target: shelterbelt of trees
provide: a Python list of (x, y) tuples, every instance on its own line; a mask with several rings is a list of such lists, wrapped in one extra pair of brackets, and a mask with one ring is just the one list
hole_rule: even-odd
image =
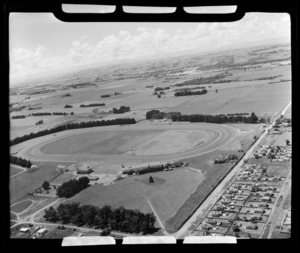
[(27, 117), (24, 115), (16, 115), (11, 117), (13, 118), (11, 119), (19, 119)]
[(45, 210), (44, 218), (48, 221), (53, 222), (61, 222), (64, 224), (73, 224), (77, 226), (81, 226), (86, 225), (86, 226), (117, 231), (128, 233), (136, 233), (151, 234), (157, 231), (157, 230), (154, 226), (156, 219), (153, 213), (149, 213), (145, 214), (137, 210), (126, 209), (122, 206), (113, 210), (110, 206), (106, 205), (101, 208), (91, 205), (81, 205), (77, 202), (72, 203), (60, 204), (56, 209), (52, 207)]
[(204, 87), (204, 89), (197, 91), (184, 90), (175, 92), (174, 95), (175, 96), (185, 96), (198, 95), (202, 95), (207, 93), (207, 91)]
[(21, 166), (26, 168), (30, 168), (32, 166), (31, 161), (18, 157), (12, 156), (10, 156), (10, 163), (13, 164)]
[(246, 117), (247, 116), (237, 115), (226, 115), (222, 114), (218, 115), (204, 115), (200, 114), (182, 115), (172, 115), (172, 121), (179, 121), (198, 122), (219, 123), (258, 123), (258, 117), (252, 112), (250, 116)]
[(93, 103), (89, 104), (86, 104), (88, 105), (82, 104), (81, 103), (80, 107), (94, 107), (101, 106), (105, 106), (105, 103)]
[(49, 129), (44, 130), (34, 133), (30, 133), (29, 135), (25, 135), (21, 137), (16, 137), (15, 139), (11, 140), (10, 141), (10, 145), (12, 146), (31, 139), (59, 132), (71, 129), (76, 129), (94, 127), (103, 126), (116, 125), (131, 124), (135, 124), (136, 122), (134, 118), (117, 118), (119, 119), (106, 120), (98, 121), (94, 121), (75, 123), (69, 123), (62, 125)]
[(214, 115), (205, 115), (199, 114), (183, 115), (179, 112), (168, 112), (170, 113), (161, 112), (158, 110), (151, 110), (146, 113), (146, 119), (162, 119), (167, 118), (172, 120), (173, 121), (180, 121), (197, 122), (218, 123), (241, 123), (239, 122), (246, 123), (259, 123), (260, 121), (253, 111), (250, 116), (246, 117), (245, 115), (249, 115), (249, 113), (240, 113), (230, 114), (224, 115), (226, 114)]

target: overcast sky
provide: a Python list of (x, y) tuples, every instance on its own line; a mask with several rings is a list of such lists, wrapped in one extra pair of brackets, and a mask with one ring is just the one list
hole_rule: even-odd
[(273, 38), (275, 43), (277, 37), (290, 38), (290, 16), (284, 13), (280, 14), (253, 13), (247, 14), (241, 21), (226, 23), (67, 23), (59, 21), (50, 13), (12, 13), (9, 20), (10, 72), (11, 81), (20, 80), (27, 76), (33, 76), (65, 69), (77, 66), (83, 66), (93, 63), (115, 62), (126, 59), (131, 60), (157, 55), (162, 56), (166, 53), (177, 52), (187, 50), (203, 51), (207, 50), (222, 49), (232, 44), (238, 44), (243, 45), (243, 43), (260, 40), (269, 40)]

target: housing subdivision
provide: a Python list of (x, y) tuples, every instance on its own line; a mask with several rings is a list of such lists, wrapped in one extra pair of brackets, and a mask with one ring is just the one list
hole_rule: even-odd
[[(291, 132), (291, 123), (286, 124), (282, 117), (281, 120), (277, 120), (275, 124), (261, 143), (271, 142), (266, 145), (260, 145), (254, 150), (252, 159), (244, 163), (241, 170), (235, 177), (231, 184), (227, 187), (221, 196), (207, 213), (197, 221), (193, 228), (189, 233), (194, 236), (214, 235), (223, 236), (234, 236), (238, 238), (289, 238), (291, 231), (291, 207), (290, 203), (291, 187), (291, 139), (283, 139), (282, 133)], [(280, 145), (269, 145), (272, 143), (277, 143)], [(274, 129), (280, 129), (280, 131), (274, 131)]]

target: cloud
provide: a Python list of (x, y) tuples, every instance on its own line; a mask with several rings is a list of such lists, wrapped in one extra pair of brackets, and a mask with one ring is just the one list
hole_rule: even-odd
[(98, 62), (115, 61), (125, 59), (131, 59), (144, 58), (149, 56), (162, 55), (165, 53), (176, 52), (190, 49), (201, 50), (203, 51), (214, 48), (220, 48), (233, 43), (241, 43), (279, 36), (290, 36), (290, 17), (286, 14), (279, 15), (275, 14), (262, 15), (255, 13), (251, 13), (246, 15), (243, 19), (237, 22), (223, 23), (200, 23), (197, 25), (192, 25), (186, 29), (180, 28), (172, 32), (165, 29), (148, 26), (140, 26), (134, 31), (129, 31), (121, 30), (116, 34), (112, 34), (103, 38), (94, 45), (82, 41), (89, 37), (85, 34), (72, 43), (66, 55), (62, 57), (45, 57), (46, 49), (39, 45), (34, 51), (24, 48), (11, 49), (10, 56), (11, 72), (13, 76), (31, 74), (41, 71), (48, 71), (66, 67), (78, 66)]

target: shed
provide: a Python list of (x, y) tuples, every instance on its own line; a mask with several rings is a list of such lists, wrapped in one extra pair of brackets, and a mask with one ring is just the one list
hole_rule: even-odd
[(47, 228), (43, 228), (39, 229), (36, 233), (39, 235), (45, 235), (43, 234), (47, 233)]
[(25, 233), (29, 231), (29, 228), (27, 227), (22, 227), (19, 231), (23, 233)]

